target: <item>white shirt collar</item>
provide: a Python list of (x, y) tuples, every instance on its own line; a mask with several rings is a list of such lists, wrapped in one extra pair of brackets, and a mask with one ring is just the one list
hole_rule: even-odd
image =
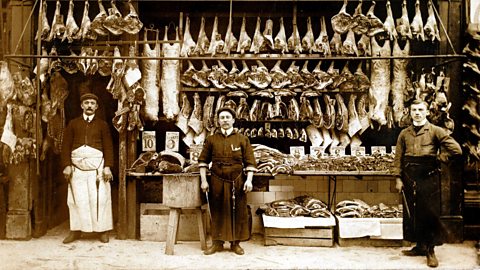
[(413, 120), (413, 125), (416, 126), (422, 126), (426, 124), (427, 123), (427, 119), (424, 119), (424, 120), (420, 122), (414, 121)]
[(226, 130), (223, 130), (222, 128), (222, 132), (225, 136), (229, 136), (233, 131), (233, 127), (230, 128)]
[(85, 121), (90, 122), (92, 119), (93, 121), (93, 119), (95, 115), (91, 115), (89, 116), (85, 114), (83, 114), (83, 117)]

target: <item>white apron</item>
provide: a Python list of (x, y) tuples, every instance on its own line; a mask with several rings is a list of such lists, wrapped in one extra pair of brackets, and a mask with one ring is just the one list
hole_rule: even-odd
[(113, 228), (112, 205), (111, 200), (111, 191), (110, 182), (103, 182), (103, 173), (104, 161), (102, 152), (94, 148), (84, 145), (72, 151), (71, 156), (73, 167), (73, 174), (68, 189), (68, 194), (67, 203), (69, 208), (70, 222), (70, 228), (72, 231), (95, 232), (102, 232), (114, 229)]

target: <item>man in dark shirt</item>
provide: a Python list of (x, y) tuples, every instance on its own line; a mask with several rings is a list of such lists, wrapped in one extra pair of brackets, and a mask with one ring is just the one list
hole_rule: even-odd
[(441, 195), (440, 176), (438, 158), (445, 163), (452, 157), (461, 155), (462, 151), (460, 145), (442, 128), (429, 123), (427, 119), (429, 113), (426, 101), (414, 100), (410, 107), (410, 114), (414, 123), (400, 132), (395, 149), (394, 173), (397, 177), (396, 182), (396, 187), (400, 192), (404, 192), (403, 229), (404, 239), (411, 242), (416, 242), (416, 246), (410, 250), (402, 251), (405, 256), (426, 256), (428, 267), (438, 267), (438, 261), (434, 252), (434, 246), (442, 244), (445, 232), (440, 219), (441, 203)]
[[(244, 250), (240, 247), (239, 242), (247, 240), (250, 235), (250, 230), (248, 220), (247, 198), (246, 193), (251, 191), (253, 187), (252, 184), (253, 173), (256, 169), (256, 163), (251, 145), (247, 137), (236, 132), (233, 127), (235, 120), (235, 113), (230, 107), (223, 107), (217, 112), (220, 129), (214, 134), (206, 138), (203, 148), (198, 160), (200, 169), (201, 188), (204, 192), (209, 191), (210, 207), (212, 222), (211, 227), (212, 233), (213, 245), (204, 252), (206, 256), (222, 250), (225, 241), (230, 241), (232, 251), (239, 255), (244, 255)], [(207, 181), (207, 171), (209, 163), (212, 163), (210, 182)], [(245, 179), (243, 172), (245, 167), (247, 174)]]
[(109, 241), (107, 232), (113, 229), (113, 225), (110, 182), (113, 178), (111, 170), (113, 163), (113, 146), (109, 127), (105, 121), (95, 117), (95, 112), (98, 108), (98, 97), (90, 92), (81, 96), (81, 107), (83, 111), (83, 115), (70, 121), (65, 130), (61, 154), (63, 173), (68, 182), (68, 196), (67, 200), (70, 218), (70, 234), (64, 239), (63, 243), (70, 243), (80, 238), (82, 232), (99, 232), (101, 242), (105, 243)]

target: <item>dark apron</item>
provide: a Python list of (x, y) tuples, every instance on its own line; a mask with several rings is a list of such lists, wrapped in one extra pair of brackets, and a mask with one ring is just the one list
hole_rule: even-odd
[[(439, 165), (435, 157), (416, 157), (406, 156), (403, 160), (403, 175), (404, 191), (407, 202), (403, 201), (403, 229), (404, 239), (408, 241), (426, 244), (427, 246), (440, 245), (444, 242), (445, 230), (440, 218), (441, 210), (441, 186)], [(410, 214), (409, 216), (406, 207), (409, 209)]]
[[(243, 188), (245, 181), (243, 173), (243, 165), (239, 163), (233, 163), (232, 160), (225, 159), (222, 161), (213, 161), (212, 164), (209, 199), (210, 197), (210, 207), (212, 218), (211, 230), (212, 236), (212, 240), (229, 241), (247, 241), (250, 237), (250, 227), (248, 223), (247, 198)], [(233, 227), (232, 190), (235, 186), (235, 225)], [(232, 231), (235, 230), (235, 238)]]

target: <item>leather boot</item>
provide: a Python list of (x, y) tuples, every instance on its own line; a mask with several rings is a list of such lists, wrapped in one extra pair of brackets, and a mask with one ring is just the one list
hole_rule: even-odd
[(223, 250), (223, 241), (218, 241), (214, 240), (212, 246), (211, 246), (204, 251), (204, 255), (210, 255)]
[(429, 247), (427, 253), (426, 258), (427, 256), (427, 265), (430, 267), (434, 268), (438, 266), (438, 264), (439, 264), (434, 252), (434, 247)]
[(70, 231), (69, 235), (63, 240), (63, 243), (66, 244), (73, 242), (81, 237), (81, 232), (79, 231)]
[(101, 232), (99, 238), (100, 242), (104, 243), (108, 243), (109, 241), (109, 237), (107, 232)]
[(427, 250), (425, 246), (421, 244), (417, 244), (416, 246), (409, 250), (404, 250), (402, 251), (403, 255), (408, 256), (426, 256), (427, 254)]
[(236, 242), (231, 242), (231, 252), (232, 250), (235, 254), (240, 255), (244, 255), (244, 252), (243, 248), (240, 247), (239, 242), (240, 241), (234, 241)]

